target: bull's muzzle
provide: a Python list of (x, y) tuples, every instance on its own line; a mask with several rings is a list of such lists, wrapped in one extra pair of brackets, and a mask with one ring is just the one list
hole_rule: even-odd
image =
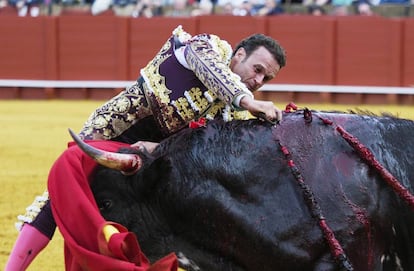
[(70, 129), (68, 129), (71, 136), (80, 149), (87, 154), (99, 164), (106, 167), (117, 170), (121, 171), (124, 175), (131, 175), (137, 172), (141, 168), (142, 164), (142, 160), (140, 156), (136, 154), (130, 154), (111, 152), (98, 149), (86, 143), (82, 140)]

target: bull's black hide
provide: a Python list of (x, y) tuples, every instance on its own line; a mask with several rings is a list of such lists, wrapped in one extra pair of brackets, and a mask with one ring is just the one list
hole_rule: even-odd
[(414, 271), (414, 213), (379, 176), (377, 172), (366, 165), (360, 157), (332, 127), (325, 125), (317, 118), (317, 114), (333, 121), (355, 136), (374, 153), (376, 158), (412, 193), (414, 186), (414, 122), (393, 118), (334, 113), (314, 113), (312, 123), (306, 123), (301, 112), (286, 114), (281, 124), (275, 127), (269, 124), (255, 120), (226, 123), (213, 121), (203, 128), (185, 130), (163, 142), (152, 156), (145, 155), (145, 166), (134, 176), (125, 176), (116, 171), (100, 168), (96, 172), (92, 186), (95, 197), (105, 219), (121, 223), (136, 234), (144, 252), (153, 261), (173, 251), (177, 253), (181, 252), (205, 271), (253, 270), (257, 271), (278, 270), (338, 270), (317, 221), (309, 212), (302, 193), (279, 147), (278, 141), (288, 148), (305, 181), (311, 188), (329, 225), (333, 230), (353, 266), (356, 271), (403, 270)]

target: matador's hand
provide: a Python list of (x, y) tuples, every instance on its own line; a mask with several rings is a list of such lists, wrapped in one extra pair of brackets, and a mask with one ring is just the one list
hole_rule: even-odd
[(273, 122), (282, 120), (282, 111), (275, 106), (272, 101), (267, 101), (255, 100), (248, 96), (246, 96), (242, 98), (239, 105), (247, 110), (253, 115), (257, 117), (264, 117), (268, 120)]
[(131, 145), (131, 147), (137, 148), (142, 151), (146, 150), (147, 152), (151, 153), (155, 150), (154, 149), (160, 144), (156, 142), (144, 141), (137, 141), (137, 142)]

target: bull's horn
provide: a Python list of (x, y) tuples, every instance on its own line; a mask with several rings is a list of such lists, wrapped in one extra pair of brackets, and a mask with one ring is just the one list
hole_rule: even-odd
[(70, 129), (68, 129), (71, 136), (78, 146), (82, 150), (92, 158), (99, 164), (112, 169), (118, 170), (127, 175), (131, 175), (137, 172), (141, 168), (142, 164), (142, 159), (138, 155), (134, 154), (130, 154), (111, 152), (98, 149), (88, 144), (83, 141)]

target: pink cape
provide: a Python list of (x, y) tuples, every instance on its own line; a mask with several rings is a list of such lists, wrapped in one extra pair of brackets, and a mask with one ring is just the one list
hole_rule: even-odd
[[(106, 221), (100, 214), (89, 185), (89, 176), (97, 165), (95, 161), (87, 155), (72, 142), (59, 158), (55, 162), (50, 171), (48, 181), (48, 188), (51, 201), (53, 216), (64, 239), (65, 245), (65, 268), (70, 271), (87, 270), (96, 270), (103, 271), (107, 270), (166, 271), (176, 271), (178, 267), (176, 256), (173, 252), (151, 265), (141, 249), (135, 235), (119, 224)], [(129, 145), (123, 143), (108, 141), (88, 141), (88, 144), (103, 150), (116, 151), (121, 147)], [(111, 224), (121, 232), (112, 236), (108, 244), (105, 240), (102, 230), (105, 224)]]

